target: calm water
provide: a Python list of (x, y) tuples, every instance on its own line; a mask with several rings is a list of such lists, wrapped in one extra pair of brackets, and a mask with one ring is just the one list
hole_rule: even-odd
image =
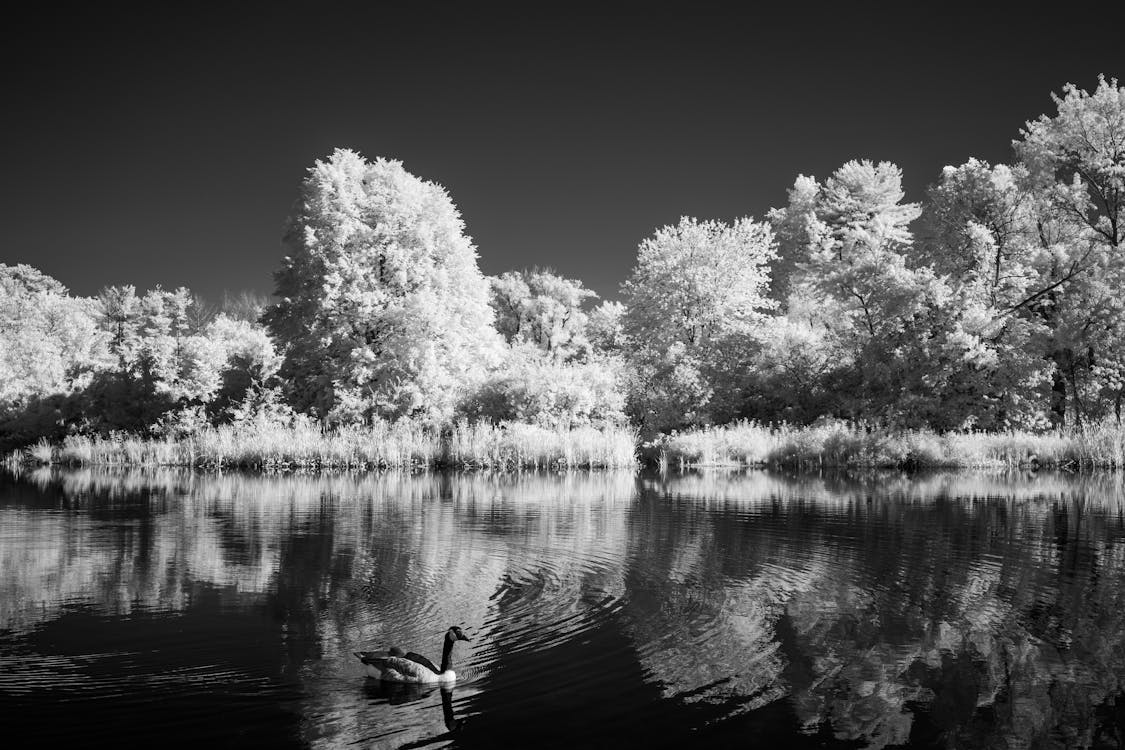
[[(1125, 503), (1121, 477), (949, 475), (833, 478), (754, 474), (654, 477), (627, 474), (277, 477), (159, 472), (42, 472), (0, 480), (0, 708), (5, 736), (32, 737), (41, 746), (202, 744), (336, 747), (757, 746), (772, 747), (1121, 747), (1125, 720)], [(442, 633), (451, 624), (462, 624), (473, 640), (458, 647), (460, 681), (452, 691), (388, 687), (366, 679), (351, 651), (399, 645), (438, 658)]]

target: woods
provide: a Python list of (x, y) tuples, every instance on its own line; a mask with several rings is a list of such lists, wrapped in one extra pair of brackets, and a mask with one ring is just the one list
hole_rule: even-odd
[(1013, 142), (1012, 164), (993, 164), (974, 158), (941, 171), (921, 202), (906, 201), (898, 166), (866, 159), (848, 161), (827, 177), (798, 176), (782, 205), (759, 219), (705, 220), (685, 217), (640, 241), (633, 269), (616, 300), (601, 300), (581, 282), (545, 269), (517, 269), (489, 279), (478, 268), (478, 251), (446, 189), (408, 173), (401, 163), (339, 149), (310, 167), (286, 229), (272, 304), (208, 303), (185, 289), (110, 287), (90, 298), (72, 296), (62, 284), (27, 265), (0, 265), (0, 438), (6, 451), (46, 439), (125, 432), (175, 439), (221, 425), (318, 425), (331, 428), (406, 420), (439, 432), (458, 422), (522, 422), (552, 429), (632, 426), (641, 437), (750, 420), (799, 426), (840, 419), (885, 428), (937, 431), (1081, 429), (1103, 421), (1120, 424), (1125, 387), (1125, 255), (1125, 87), (1101, 77), (1092, 93), (1069, 84), (1054, 100), (1056, 112), (1027, 123)]

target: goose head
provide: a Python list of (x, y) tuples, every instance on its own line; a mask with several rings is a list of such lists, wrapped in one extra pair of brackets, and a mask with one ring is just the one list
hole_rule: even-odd
[(456, 626), (451, 626), (446, 634), (446, 641), (453, 643), (457, 641), (471, 641), (464, 633), (460, 627)]

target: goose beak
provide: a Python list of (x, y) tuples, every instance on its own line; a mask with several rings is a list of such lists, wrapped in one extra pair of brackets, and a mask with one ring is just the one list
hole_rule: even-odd
[(465, 635), (461, 633), (458, 639), (463, 641), (470, 642), (470, 638)]

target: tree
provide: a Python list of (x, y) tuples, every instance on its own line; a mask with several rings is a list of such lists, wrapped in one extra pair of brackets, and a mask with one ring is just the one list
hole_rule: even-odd
[(930, 188), (923, 218), (923, 228), (915, 256), (918, 262), (929, 265), (940, 275), (947, 277), (961, 292), (1003, 311), (1019, 305), (1030, 290), (1038, 287), (1042, 250), (1038, 236), (1035, 197), (1025, 189), (1028, 175), (1023, 166), (992, 165), (982, 160), (970, 159), (961, 166), (944, 168), (939, 182)]
[(821, 187), (813, 176), (799, 175), (789, 192), (787, 208), (773, 208), (767, 214), (773, 228), (777, 242), (777, 260), (772, 266), (770, 296), (780, 303), (786, 302), (791, 291), (790, 280), (797, 271), (799, 264), (807, 260), (810, 223), (815, 219), (815, 204)]
[(132, 286), (103, 288), (96, 302), (97, 321), (105, 339), (109, 364), (97, 376), (82, 396), (84, 418), (91, 428), (103, 430), (195, 429), (210, 420), (224, 419), (236, 403), (245, 399), (250, 388), (263, 388), (276, 374), (280, 361), (271, 338), (260, 323), (235, 318), (206, 306), (202, 314), (195, 309), (201, 299), (184, 287), (171, 292), (157, 287), (139, 296)]
[(769, 283), (769, 262), (776, 256), (770, 226), (745, 217), (729, 225), (719, 221), (700, 221), (684, 216), (676, 226), (665, 226), (640, 244), (636, 263), (630, 277), (622, 287), (626, 308), (626, 329), (635, 346), (653, 344), (663, 347), (679, 341), (691, 348), (698, 348), (732, 331), (749, 331), (761, 322), (765, 311), (775, 306), (764, 295)]
[(605, 300), (590, 311), (587, 322), (587, 333), (591, 344), (595, 350), (603, 352), (618, 352), (624, 347), (625, 337), (623, 322), (625, 315), (625, 307), (622, 303), (617, 301)]
[(531, 342), (518, 342), (506, 351), (503, 363), (474, 395), (464, 412), (469, 419), (513, 420), (540, 424), (556, 428), (565, 428), (588, 424), (620, 424), (625, 422), (622, 362), (619, 357), (595, 353), (582, 360), (565, 360), (547, 354)]
[[(790, 194), (791, 206), (770, 213), (776, 223), (804, 229), (805, 243), (794, 251), (799, 259), (791, 285), (798, 300), (790, 300), (790, 308), (806, 309), (818, 304), (832, 313), (818, 316), (829, 339), (819, 348), (838, 353), (833, 369), (826, 373), (822, 388), (834, 395), (832, 412), (854, 418), (873, 418), (896, 424), (930, 424), (936, 427), (960, 427), (973, 415), (965, 413), (966, 401), (954, 398), (961, 386), (960, 373), (973, 356), (971, 344), (957, 337), (952, 291), (930, 266), (916, 262), (910, 225), (921, 213), (919, 204), (902, 202), (901, 171), (891, 162), (848, 161), (821, 184), (804, 177)], [(770, 348), (783, 353), (788, 345)]]
[(1012, 142), (1017, 154), (1035, 179), (1047, 189), (1055, 206), (1087, 227), (1104, 243), (1116, 249), (1120, 247), (1125, 226), (1125, 103), (1125, 87), (1119, 87), (1116, 78), (1108, 81), (1101, 75), (1093, 95), (1068, 82), (1061, 97), (1051, 94), (1059, 112), (1052, 118), (1046, 115), (1027, 123), (1020, 140)]
[(812, 299), (807, 295), (793, 294), (785, 314), (771, 317), (756, 336), (754, 349), (742, 364), (740, 373), (733, 372), (729, 381), (736, 382), (744, 395), (740, 402), (730, 399), (731, 411), (727, 418), (750, 417), (763, 421), (806, 424), (837, 410), (836, 395), (828, 390), (829, 376), (840, 368), (841, 363), (849, 361), (849, 352), (843, 347), (841, 338), (834, 334), (832, 327), (837, 306), (830, 301)]
[(105, 342), (97, 330), (92, 300), (71, 297), (64, 286), (56, 280), (27, 265), (11, 266), (0, 264), (0, 412), (13, 413), (25, 408), (34, 400), (53, 395), (67, 395), (85, 386), (94, 372), (106, 364)]
[(281, 372), (294, 407), (334, 421), (415, 416), (433, 420), (449, 419), (457, 403), (484, 375), (500, 354), (489, 301), (487, 282), (477, 267), (477, 254), (454, 204), (442, 187), (409, 174), (399, 162), (380, 159), (370, 162), (351, 150), (336, 150), (328, 159), (316, 162), (303, 183), (301, 197), (284, 238), (290, 253), (275, 276), (278, 302), (265, 313), (264, 320), (285, 352)]
[[(546, 270), (508, 272), (490, 280), (498, 330), (507, 342), (502, 362), (473, 397), (463, 412), (469, 419), (512, 420), (531, 422), (556, 427), (624, 422), (623, 364), (619, 356), (606, 349), (597, 349), (590, 335), (612, 336), (617, 323), (606, 318), (621, 310), (619, 304), (585, 313), (583, 304), (598, 296), (579, 281), (568, 279)], [(592, 331), (592, 323), (611, 327)]]
[(259, 321), (264, 311), (270, 305), (268, 296), (248, 290), (243, 290), (235, 294), (224, 292), (222, 300), (218, 307), (218, 312), (224, 314), (229, 318), (255, 323)]
[(1053, 285), (1057, 256), (1046, 239), (1054, 233), (1037, 196), (1029, 190), (1026, 168), (992, 164), (972, 158), (959, 167), (946, 166), (938, 183), (929, 189), (920, 241), (915, 247), (914, 262), (930, 266), (953, 291), (949, 337), (957, 340), (964, 350), (959, 389), (975, 414), (978, 427), (1041, 426), (1046, 420), (1046, 391), (1055, 368), (1046, 349), (1050, 334), (1045, 307), (1034, 304), (1041, 290)]
[(583, 308), (583, 303), (598, 296), (577, 280), (568, 279), (546, 270), (525, 270), (505, 273), (490, 279), (493, 306), (497, 329), (509, 344), (528, 342), (534, 344), (553, 357), (564, 360), (584, 357), (590, 347), (587, 331), (587, 315)]
[(630, 391), (630, 411), (644, 429), (664, 429), (709, 421), (708, 409), (715, 385), (712, 370), (727, 339), (752, 336), (774, 304), (766, 295), (769, 284), (769, 262), (776, 256), (770, 225), (745, 218), (730, 224), (683, 217), (677, 226), (665, 226), (640, 244), (633, 272), (622, 288), (626, 309), (623, 326), (628, 340), (634, 373)]
[(59, 437), (77, 418), (72, 401), (110, 361), (105, 339), (97, 328), (93, 300), (71, 297), (61, 283), (29, 266), (0, 264), (0, 448), (5, 450), (31, 442), (41, 437)]
[(1043, 219), (1039, 222), (1050, 261), (1043, 272), (1044, 280), (1018, 305), (1038, 313), (1052, 330), (1052, 358), (1056, 365), (1054, 410), (1058, 419), (1081, 427), (1084, 417), (1097, 417), (1107, 406), (1096, 394), (1108, 391), (1115, 413), (1120, 413), (1121, 395), (1118, 373), (1125, 365), (1121, 358), (1122, 316), (1125, 312), (1125, 260), (1121, 247), (1125, 223), (1125, 88), (1100, 76), (1096, 90), (1091, 94), (1070, 83), (1063, 88), (1063, 96), (1052, 95), (1058, 114), (1028, 122), (1013, 146), (1028, 174), (1029, 189), (1041, 196)]
[(804, 280), (819, 292), (833, 296), (845, 304), (860, 336), (875, 337), (884, 330), (899, 326), (917, 304), (918, 285), (926, 283), (907, 268), (904, 253), (913, 240), (908, 225), (922, 213), (917, 203), (902, 204), (901, 170), (889, 162), (874, 163), (865, 160), (847, 162), (825, 181), (814, 202), (813, 215), (807, 222), (809, 243), (806, 259), (803, 264)]
[[(156, 391), (172, 400), (205, 398), (212, 384), (204, 376), (201, 380), (199, 370), (204, 367), (197, 360), (218, 358), (204, 352), (193, 342), (189, 344), (189, 337), (193, 332), (191, 311), (195, 298), (188, 289), (181, 287), (173, 291), (166, 291), (158, 286), (140, 298), (139, 315), (140, 354), (136, 363), (142, 379), (153, 384)], [(193, 377), (185, 378), (185, 359), (191, 360), (187, 365)], [(190, 346), (190, 353), (184, 348)]]
[(100, 327), (107, 333), (109, 349), (117, 361), (118, 371), (122, 376), (129, 375), (139, 355), (140, 339), (139, 320), (140, 302), (132, 285), (106, 287), (98, 294), (97, 301)]
[(216, 373), (217, 381), (207, 408), (214, 419), (224, 419), (233, 415), (235, 410), (244, 407), (248, 399), (258, 398), (261, 392), (275, 387), (274, 378), (281, 364), (281, 359), (271, 338), (260, 324), (219, 312), (208, 326), (203, 337), (212, 343), (218, 354), (219, 368)]

